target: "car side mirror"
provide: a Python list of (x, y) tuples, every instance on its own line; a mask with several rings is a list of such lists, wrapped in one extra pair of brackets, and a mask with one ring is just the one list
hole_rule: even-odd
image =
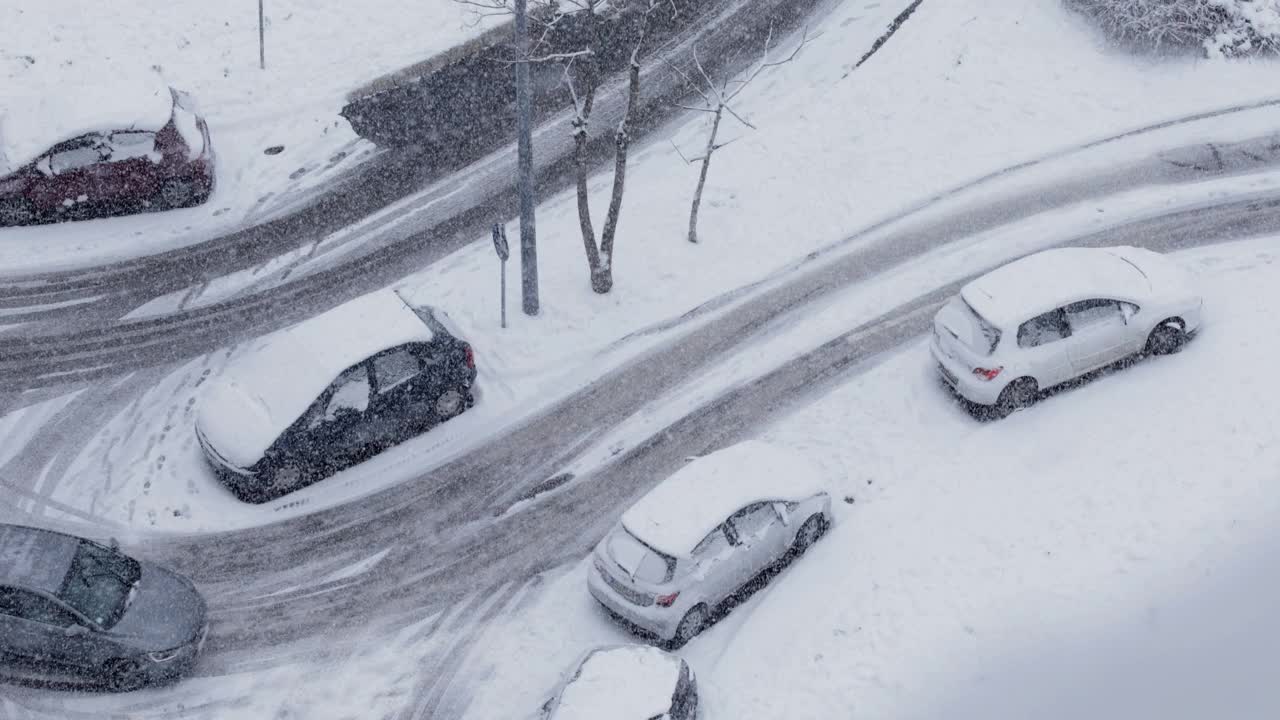
[(82, 637), (90, 634), (90, 630), (86, 626), (76, 624), (65, 627), (64, 634), (67, 638)]
[(1136, 306), (1126, 303), (1122, 303), (1120, 307), (1122, 316), (1127, 325), (1131, 318), (1137, 314), (1138, 310)]
[(47, 156), (40, 159), (34, 166), (38, 173), (46, 177), (52, 177), (54, 174), (51, 167), (51, 159)]

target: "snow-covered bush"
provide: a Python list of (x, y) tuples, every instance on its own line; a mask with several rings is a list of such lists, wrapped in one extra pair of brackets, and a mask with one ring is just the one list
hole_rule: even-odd
[(1165, 46), (1202, 47), (1209, 57), (1235, 56), (1256, 53), (1280, 53), (1280, 0), (1066, 0), (1068, 5), (1095, 19), (1109, 33), (1121, 39), (1157, 48)]

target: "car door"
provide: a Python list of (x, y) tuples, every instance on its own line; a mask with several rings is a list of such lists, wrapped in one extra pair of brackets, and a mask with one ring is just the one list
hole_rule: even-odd
[(363, 459), (374, 440), (373, 429), (369, 413), (372, 389), (367, 362), (362, 362), (344, 371), (330, 386), (307, 414), (296, 436), (291, 442), (293, 453), (308, 463), (340, 468)]
[(106, 139), (106, 159), (95, 167), (96, 185), (100, 200), (115, 202), (135, 202), (154, 196), (159, 186), (159, 161), (161, 156), (156, 146), (156, 136), (155, 132), (130, 130), (113, 132)]
[(691, 557), (695, 564), (693, 573), (700, 596), (710, 603), (718, 603), (733, 593), (745, 580), (741, 579), (745, 572), (741, 565), (741, 558), (725, 533), (725, 529), (722, 525), (710, 533), (692, 550)]
[(745, 558), (747, 576), (743, 579), (744, 583), (764, 570), (782, 556), (786, 546), (785, 526), (771, 503), (759, 502), (748, 506), (737, 512), (729, 521), (733, 529)]
[(25, 618), (20, 595), (23, 591), (8, 587), (0, 586), (0, 652), (21, 660), (32, 661), (42, 659), (47, 653), (48, 638), (44, 627)]
[(68, 629), (81, 623), (75, 615), (47, 598), (20, 588), (8, 588), (2, 610), (10, 626), (5, 629), (13, 631), (12, 639), (21, 648), (20, 653), (29, 660), (68, 667), (82, 667), (93, 654), (87, 644), (92, 642), (92, 631), (72, 636), (67, 633)]
[(1090, 299), (1066, 305), (1064, 314), (1072, 332), (1066, 342), (1074, 373), (1080, 375), (1110, 364), (1128, 355), (1126, 341), (1129, 330), (1127, 318), (1119, 302), (1111, 299)]
[(1016, 339), (1019, 357), (1018, 375), (1035, 377), (1043, 390), (1071, 379), (1074, 375), (1069, 350), (1064, 341), (1070, 337), (1071, 331), (1061, 307), (1031, 318), (1019, 326)]
[(418, 344), (406, 344), (378, 354), (372, 358), (374, 393), (369, 413), (375, 441), (383, 447), (394, 444), (421, 431), (430, 424), (433, 395), (431, 377), (422, 358), (426, 351)]
[[(104, 158), (102, 138), (96, 135), (86, 135), (55, 147), (47, 157), (48, 174), (38, 190), (36, 201), (43, 209), (61, 209), (71, 211), (84, 204), (100, 201), (97, 179), (97, 166)], [(46, 168), (42, 160), (40, 168)]]

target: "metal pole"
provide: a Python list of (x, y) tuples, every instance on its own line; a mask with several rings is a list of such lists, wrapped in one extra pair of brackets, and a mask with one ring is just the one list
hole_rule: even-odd
[(500, 261), (501, 269), (501, 288), (500, 292), (501, 296), (501, 327), (506, 329), (506, 261)]
[(523, 311), (529, 315), (536, 315), (539, 310), (539, 304), (533, 176), (533, 161), (531, 135), (531, 105), (527, 0), (515, 0), (515, 39), (518, 58), (515, 66), (517, 127), (518, 133), (518, 175), (520, 202), (521, 263)]
[(260, 47), (260, 69), (265, 69), (265, 39), (264, 16), (264, 4), (265, 0), (258, 0), (259, 41)]

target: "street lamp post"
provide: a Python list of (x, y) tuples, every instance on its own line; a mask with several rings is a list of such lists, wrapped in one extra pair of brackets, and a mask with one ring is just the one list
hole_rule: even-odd
[(523, 311), (528, 315), (537, 315), (539, 308), (532, 145), (531, 136), (531, 104), (527, 0), (514, 0), (515, 14), (515, 40), (518, 57), (515, 65), (517, 129), (518, 133), (518, 178), (520, 202), (520, 232)]

